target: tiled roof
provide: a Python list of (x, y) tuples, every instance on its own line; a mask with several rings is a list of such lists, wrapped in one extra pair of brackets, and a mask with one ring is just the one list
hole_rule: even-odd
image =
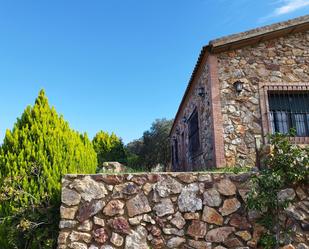
[(255, 38), (255, 37), (265, 35), (274, 32), (287, 29), (292, 29), (301, 25), (304, 25), (309, 23), (309, 15), (305, 15), (307, 16), (302, 16), (297, 18), (286, 21), (273, 24), (261, 27), (244, 32), (239, 33), (230, 35), (216, 39), (212, 40), (209, 42), (209, 46), (213, 47), (213, 48), (221, 46), (232, 43), (238, 42), (246, 39)]

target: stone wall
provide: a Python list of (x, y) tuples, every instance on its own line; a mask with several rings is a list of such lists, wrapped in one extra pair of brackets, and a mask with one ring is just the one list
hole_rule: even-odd
[[(179, 119), (171, 136), (172, 142), (177, 138), (178, 146), (178, 151), (179, 163), (174, 164), (173, 171), (186, 171), (199, 170), (203, 168), (211, 168), (213, 165), (213, 144), (212, 123), (212, 119), (210, 105), (210, 101), (209, 81), (208, 83), (209, 76), (208, 65), (205, 64), (200, 75), (194, 83), (193, 88), (189, 94), (188, 101), (183, 108), (180, 115), (181, 119)], [(197, 111), (199, 120), (199, 130), (200, 152), (193, 156), (189, 154), (189, 148), (188, 120), (195, 110)], [(206, 96), (198, 96), (199, 88), (203, 88)], [(185, 122), (182, 119), (183, 117), (187, 118)]]
[[(309, 31), (303, 33), (299, 33), (264, 42), (234, 50), (218, 54), (218, 71), (220, 86), (223, 121), (225, 154), (227, 166), (254, 166), (256, 159), (255, 135), (262, 135), (262, 128), (259, 89), (259, 84), (276, 83), (288, 83), (293, 84), (309, 82)], [(238, 80), (244, 82), (244, 89), (240, 95), (236, 95), (233, 83)]]
[[(245, 207), (246, 195), (250, 187), (247, 182), (250, 177), (249, 173), (237, 175), (198, 173), (154, 173), (152, 174), (95, 175), (66, 175), (63, 180), (60, 229), (58, 244), (58, 249), (70, 248), (75, 249), (111, 249), (115, 248), (136, 249), (162, 248), (205, 249), (218, 249), (231, 248), (246, 249), (255, 248), (263, 227), (254, 223), (257, 214), (253, 212), (247, 212)], [(295, 237), (293, 243), (296, 249), (306, 249), (309, 242), (308, 228), (309, 216), (309, 186), (285, 190), (281, 195), (294, 198), (295, 204), (289, 208), (288, 212), (293, 219), (287, 218)], [(291, 246), (285, 248), (295, 248)]]

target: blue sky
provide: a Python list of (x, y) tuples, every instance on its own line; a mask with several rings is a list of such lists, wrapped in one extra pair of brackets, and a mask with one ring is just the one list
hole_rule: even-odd
[(33, 103), (40, 89), (44, 88), (51, 104), (61, 113), (74, 129), (88, 133), (91, 139), (98, 130), (113, 131), (127, 142), (140, 137), (156, 118), (173, 118), (180, 102), (201, 48), (209, 40), (255, 27), (304, 15), (309, 13), (309, 0), (158, 0), (154, 1), (136, 0), (86, 0), (15, 1), (0, 1), (0, 142), (2, 142), (6, 129), (11, 128), (26, 106)]

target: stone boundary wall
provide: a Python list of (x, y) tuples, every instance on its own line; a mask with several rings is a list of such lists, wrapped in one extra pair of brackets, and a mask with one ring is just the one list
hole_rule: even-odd
[[(245, 173), (240, 175), (212, 173), (142, 173), (134, 174), (108, 175), (104, 174), (92, 175), (67, 175), (63, 178), (62, 187), (62, 197), (60, 229), (58, 241), (58, 249), (70, 248), (75, 249), (114, 249), (118, 248), (133, 249), (175, 248), (192, 249), (222, 249), (226, 248), (245, 249), (256, 248), (258, 240), (264, 228), (254, 222), (259, 215), (255, 212), (247, 212), (245, 207), (246, 195), (250, 188), (248, 181), (252, 173)], [(286, 248), (307, 249), (309, 242), (308, 226), (309, 222), (309, 187), (300, 186), (294, 189), (284, 189), (281, 194), (285, 198), (294, 198), (294, 204), (286, 211), (290, 215), (286, 219), (294, 233), (293, 242)]]

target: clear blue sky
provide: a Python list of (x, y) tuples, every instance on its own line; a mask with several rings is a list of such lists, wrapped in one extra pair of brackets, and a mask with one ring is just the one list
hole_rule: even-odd
[(88, 133), (91, 139), (98, 130), (113, 131), (127, 142), (140, 137), (156, 118), (173, 118), (180, 102), (201, 48), (205, 44), (211, 39), (309, 13), (309, 0), (155, 0), (151, 1), (139, 0), (64, 0), (10, 1), (0, 1), (0, 143), (2, 143), (6, 128), (10, 129), (28, 104), (32, 105), (40, 89), (44, 88), (51, 104), (61, 113), (74, 129)]

